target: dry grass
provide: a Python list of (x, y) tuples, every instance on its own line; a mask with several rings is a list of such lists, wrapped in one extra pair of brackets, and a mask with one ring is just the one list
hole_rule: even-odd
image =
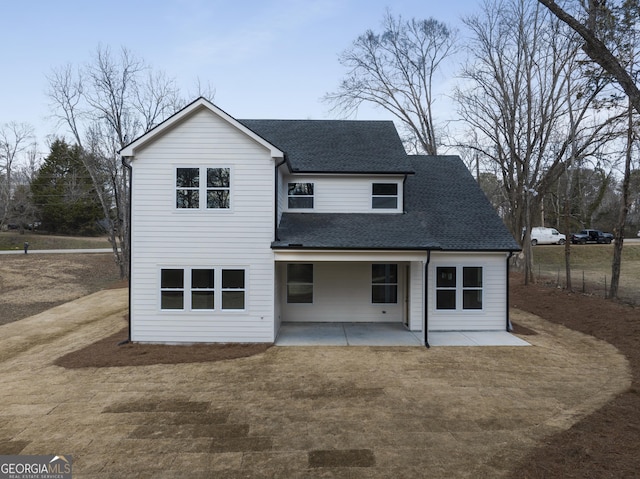
[(0, 264), (0, 325), (28, 317), (56, 306), (111, 286), (119, 281), (119, 270), (111, 254), (60, 254), (54, 255), (29, 254), (25, 255), (2, 255)]
[[(614, 245), (594, 245), (571, 245), (572, 282), (574, 291), (586, 292), (604, 297), (606, 292), (605, 285), (610, 285), (611, 277), (611, 264)], [(619, 292), (620, 299), (636, 304), (640, 304), (640, 258), (640, 243), (634, 242), (624, 244), (622, 267)], [(566, 286), (565, 270), (564, 247), (555, 245), (545, 245), (533, 248), (536, 277), (541, 280), (548, 280), (562, 287)]]
[(24, 242), (29, 242), (29, 250), (65, 249), (105, 248), (108, 248), (111, 246), (106, 237), (77, 237), (57, 235), (48, 235), (37, 233), (28, 232), (24, 234), (13, 231), (0, 232), (0, 250), (23, 250)]

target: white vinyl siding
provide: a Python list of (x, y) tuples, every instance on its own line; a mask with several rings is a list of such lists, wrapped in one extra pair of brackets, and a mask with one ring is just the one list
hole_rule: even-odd
[[(404, 296), (405, 292), (404, 281), (406, 263), (398, 263), (397, 303), (373, 304), (372, 299), (372, 262), (315, 262), (313, 266), (313, 303), (287, 303), (285, 296), (280, 298), (282, 321), (289, 322), (401, 322), (403, 318)], [(286, 283), (286, 263), (278, 263), (278, 275), (282, 283)], [(279, 288), (286, 296), (286, 285)]]
[[(283, 179), (284, 185), (284, 197), (282, 203), (287, 211), (303, 212), (306, 210), (287, 208), (287, 183), (313, 183), (313, 209), (306, 212), (323, 213), (401, 213), (403, 209), (403, 176), (384, 176), (348, 175), (344, 176), (328, 175), (285, 175)], [(391, 183), (397, 185), (397, 208), (381, 209), (375, 209), (372, 205), (372, 192), (374, 183)]]
[[(213, 113), (202, 109), (175, 126), (139, 152), (133, 160), (132, 223), (132, 340), (148, 342), (270, 342), (274, 340), (274, 278), (273, 255), (270, 245), (274, 236), (274, 162), (268, 150)], [(203, 268), (214, 264), (218, 276), (222, 269), (246, 269), (246, 303), (243, 311), (220, 311), (216, 314), (206, 310), (184, 312), (159, 311), (160, 268)], [(204, 168), (229, 168), (231, 173), (231, 207), (227, 210), (196, 209), (176, 210), (176, 168), (182, 166)], [(192, 294), (188, 288), (184, 295)]]
[[(428, 286), (429, 302), (428, 318), (429, 330), (435, 331), (468, 330), (506, 330), (506, 253), (443, 253), (433, 252), (429, 266), (429, 282)], [(456, 268), (456, 288), (437, 288), (437, 268)], [(456, 307), (452, 309), (437, 309), (437, 289), (448, 289), (456, 292)], [(482, 287), (474, 286), (464, 286), (462, 276), (465, 267), (477, 267), (482, 268)], [(463, 295), (465, 291), (481, 292), (482, 309), (465, 309)], [(472, 306), (477, 307), (477, 303)]]

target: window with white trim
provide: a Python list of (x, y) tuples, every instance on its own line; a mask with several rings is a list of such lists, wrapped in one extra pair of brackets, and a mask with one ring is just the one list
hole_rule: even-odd
[(474, 266), (455, 267), (455, 266), (436, 267), (436, 309), (441, 310), (481, 310), (483, 307), (483, 268)]
[(245, 270), (241, 269), (222, 269), (222, 310), (241, 310), (245, 309)]
[(161, 269), (161, 309), (172, 310), (184, 310), (184, 270), (180, 269)]
[[(230, 209), (230, 168), (181, 167), (176, 168), (176, 208), (181, 209)], [(206, 177), (206, 182), (201, 179)]]
[(191, 269), (191, 309), (198, 310), (213, 310), (215, 306), (215, 269)]
[(289, 263), (287, 266), (287, 303), (313, 303), (313, 264), (295, 263)]
[(164, 268), (160, 270), (160, 310), (199, 311), (246, 310), (246, 270), (241, 268), (223, 268), (217, 267), (205, 268), (196, 267), (192, 268)]
[(398, 183), (372, 183), (372, 209), (398, 209)]
[(398, 279), (398, 269), (397, 264), (372, 264), (372, 303), (397, 303)]
[(305, 183), (291, 182), (287, 184), (288, 190), (288, 209), (312, 209), (314, 206), (314, 183)]
[(230, 168), (207, 168), (207, 209), (228, 209), (230, 206)]
[(176, 208), (199, 208), (200, 188), (200, 168), (177, 168), (176, 173)]

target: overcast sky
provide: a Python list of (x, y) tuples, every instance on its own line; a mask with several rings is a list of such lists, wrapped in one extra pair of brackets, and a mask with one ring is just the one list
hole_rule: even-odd
[[(155, 68), (175, 77), (184, 92), (193, 91), (196, 79), (215, 88), (214, 103), (236, 118), (267, 118), (320, 119), (333, 117), (321, 99), (325, 93), (335, 89), (344, 73), (337, 56), (359, 35), (370, 29), (378, 29), (386, 9), (405, 18), (434, 18), (458, 26), (460, 17), (476, 12), (479, 0), (458, 0), (446, 2), (431, 0), (265, 0), (258, 1), (224, 0), (1, 0), (2, 24), (0, 31), (0, 124), (12, 121), (34, 124), (42, 149), (45, 135), (56, 132), (55, 123), (46, 117), (50, 115), (46, 77), (53, 68), (69, 64), (79, 65), (90, 60), (98, 45), (109, 46), (115, 51), (123, 45)], [(360, 119), (393, 119), (382, 110), (364, 109), (358, 114)]]

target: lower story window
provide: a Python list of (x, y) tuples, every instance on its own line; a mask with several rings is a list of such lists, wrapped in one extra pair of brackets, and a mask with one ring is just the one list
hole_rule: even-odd
[(372, 303), (397, 303), (398, 278), (397, 271), (397, 264), (372, 264)]
[(313, 303), (313, 264), (292, 263), (287, 265), (287, 303)]
[(482, 309), (483, 289), (483, 267), (462, 267), (446, 266), (446, 267), (436, 267), (436, 309), (441, 310), (453, 310), (460, 309), (467, 310)]
[(161, 309), (178, 310), (184, 309), (184, 271), (181, 269), (163, 269), (161, 272)]
[(245, 271), (242, 269), (222, 269), (222, 310), (240, 310), (245, 309)]
[(160, 271), (160, 310), (215, 310), (219, 309), (226, 310), (244, 310), (246, 302), (245, 269), (199, 268), (165, 268)]

